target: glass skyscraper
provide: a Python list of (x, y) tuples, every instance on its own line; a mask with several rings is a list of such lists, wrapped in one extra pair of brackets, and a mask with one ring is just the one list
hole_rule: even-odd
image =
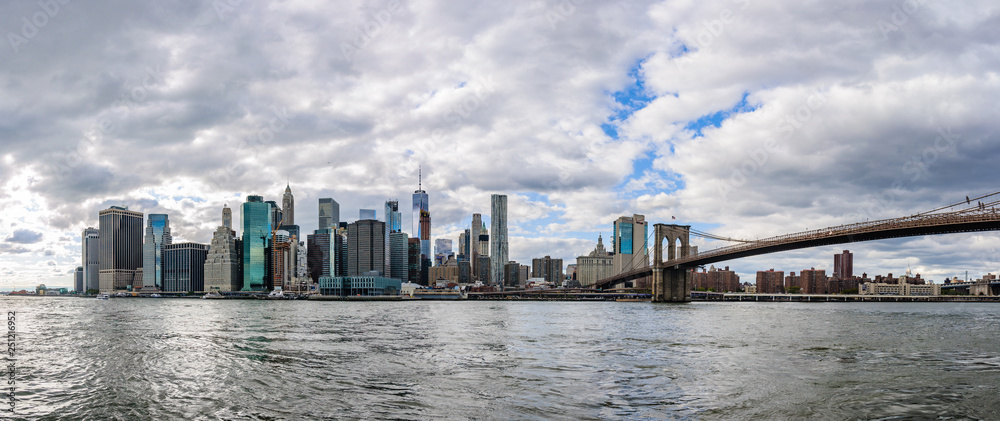
[(319, 198), (319, 224), (318, 229), (330, 229), (337, 230), (339, 223), (339, 204), (331, 198)]
[[(429, 237), (429, 233), (424, 233), (425, 228), (421, 221), (422, 213), (427, 213), (429, 221), (429, 199), (427, 192), (422, 189), (422, 178), (418, 178), (418, 188), (413, 194), (412, 198), (413, 206), (411, 231), (415, 234), (415, 237), (421, 240), (427, 239), (426, 247), (421, 241), (421, 254), (428, 258), (430, 253)], [(425, 227), (429, 230), (430, 226), (428, 221)], [(423, 177), (419, 175), (417, 177)]]
[(169, 224), (168, 215), (164, 214), (148, 214), (143, 246), (143, 287), (159, 290), (163, 290), (163, 250), (166, 245), (170, 245), (172, 241)]
[[(390, 239), (392, 233), (397, 233), (401, 232), (401, 214), (398, 208), (398, 201), (394, 200), (385, 201), (385, 243), (386, 247), (385, 256), (385, 272), (387, 277), (397, 269), (393, 267), (392, 250), (392, 245)], [(405, 251), (405, 240), (404, 242), (404, 253)]]
[(263, 291), (265, 286), (265, 279), (267, 275), (267, 259), (266, 248), (271, 237), (272, 225), (271, 227), (272, 214), (271, 205), (263, 201), (262, 196), (250, 195), (242, 205), (241, 219), (243, 227), (243, 291)]
[(508, 261), (507, 214), (507, 195), (493, 194), (491, 198), (491, 232), (492, 238), (490, 252), (490, 284), (495, 285), (501, 285), (503, 281), (503, 270)]

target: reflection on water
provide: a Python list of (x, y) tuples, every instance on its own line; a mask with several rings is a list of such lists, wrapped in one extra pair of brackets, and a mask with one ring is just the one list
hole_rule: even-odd
[(876, 418), (1000, 418), (1000, 306), (993, 304), (906, 303), (700, 303), (686, 304), (542, 302), (326, 302), (44, 298), (2, 297), (0, 309), (19, 312), (17, 410), (24, 418), (159, 419), (457, 418), (516, 419), (687, 418), (707, 419)]

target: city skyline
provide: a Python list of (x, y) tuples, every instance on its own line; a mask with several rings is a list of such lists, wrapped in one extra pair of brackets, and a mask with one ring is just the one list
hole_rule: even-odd
[[(1000, 151), (994, 120), (998, 91), (988, 19), (998, 6), (985, 2), (957, 4), (921, 3), (900, 17), (890, 4), (870, 3), (843, 10), (832, 4), (734, 2), (682, 6), (659, 2), (539, 4), (353, 4), (305, 9), (296, 4), (240, 5), (221, 12), (208, 3), (185, 8), (64, 4), (30, 38), (18, 35), (41, 9), (36, 2), (6, 4), (0, 28), (25, 40), (0, 46), (3, 121), (0, 143), (0, 290), (29, 288), (39, 284), (72, 286), (75, 267), (81, 266), (81, 232), (98, 224), (97, 213), (113, 205), (151, 214), (168, 214), (174, 242), (210, 243), (223, 205), (236, 209), (251, 194), (281, 204), (286, 185), (295, 193), (295, 218), (304, 236), (316, 229), (318, 198), (335, 198), (347, 223), (362, 209), (382, 209), (386, 200), (402, 200), (403, 231), (413, 189), (426, 190), (433, 224), (430, 239), (457, 239), (479, 212), (489, 224), (490, 194), (508, 195), (509, 260), (521, 262), (548, 255), (570, 263), (593, 250), (600, 233), (610, 249), (611, 223), (621, 216), (643, 214), (650, 223), (679, 223), (733, 238), (764, 237), (846, 223), (907, 215), (997, 190), (990, 170)], [(872, 273), (899, 272), (909, 264), (929, 279), (1000, 271), (1000, 236), (989, 232), (858, 243), (850, 248)], [(831, 268), (832, 246), (727, 262), (746, 280), (761, 268)], [(696, 239), (692, 244), (705, 251), (720, 244)]]

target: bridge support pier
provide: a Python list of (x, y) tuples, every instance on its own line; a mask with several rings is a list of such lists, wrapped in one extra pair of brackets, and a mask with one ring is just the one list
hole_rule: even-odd
[(668, 259), (672, 260), (676, 258), (689, 256), (689, 234), (690, 226), (679, 225), (654, 224), (654, 231), (655, 238), (654, 247), (654, 258), (652, 270), (653, 277), (652, 302), (690, 302), (691, 287), (688, 269), (681, 267), (665, 267), (663, 256), (663, 241), (668, 240)]
[(690, 301), (691, 292), (690, 273), (688, 270), (680, 268), (657, 268), (653, 267), (653, 285), (652, 298), (653, 302), (686, 302)]

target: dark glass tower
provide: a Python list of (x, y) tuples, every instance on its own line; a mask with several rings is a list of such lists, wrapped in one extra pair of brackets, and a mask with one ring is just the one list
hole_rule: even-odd
[(144, 239), (143, 248), (143, 287), (153, 289), (162, 290), (163, 286), (163, 250), (166, 245), (170, 245), (172, 241), (169, 224), (168, 216), (165, 214), (148, 214), (147, 223)]
[(268, 259), (266, 251), (268, 247), (272, 229), (271, 223), (272, 217), (271, 205), (263, 201), (262, 196), (250, 195), (242, 206), (241, 218), (243, 227), (243, 291), (264, 291), (267, 274)]

